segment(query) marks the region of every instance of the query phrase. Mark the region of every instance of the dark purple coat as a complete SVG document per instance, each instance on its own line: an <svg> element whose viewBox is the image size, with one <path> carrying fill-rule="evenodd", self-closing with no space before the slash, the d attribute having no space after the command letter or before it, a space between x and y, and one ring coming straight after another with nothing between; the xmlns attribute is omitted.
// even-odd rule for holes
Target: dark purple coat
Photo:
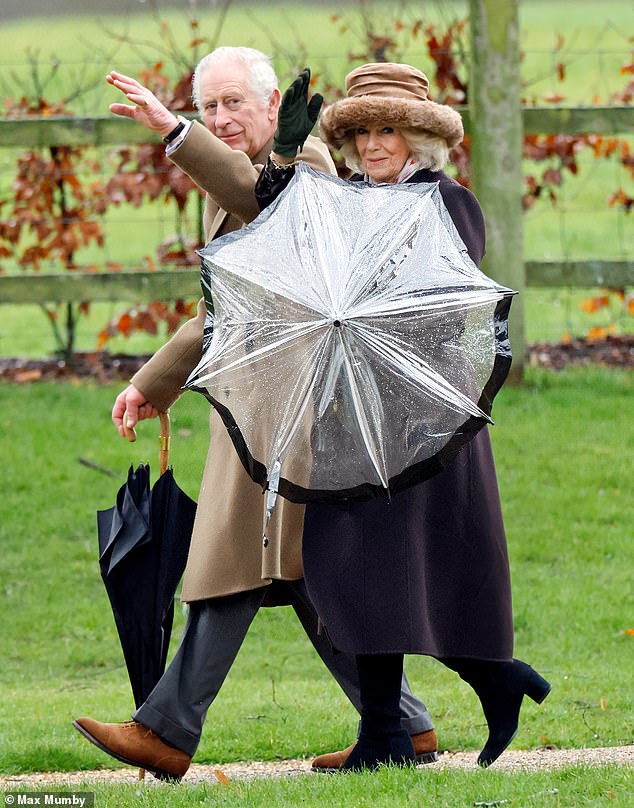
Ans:
<svg viewBox="0 0 634 808"><path fill-rule="evenodd" d="M331 504L307 504L303 540L304 577L311 597L335 649L352 653L418 653L441 657L471 657L503 661L512 658L513 635L510 578L505 536L495 470L488 432L485 427L440 474L395 495L390 503L387 499ZM479 264L484 254L485 234L483 215L473 194L443 173L423 170L413 175L408 182L438 182L443 200L474 262Z"/></svg>

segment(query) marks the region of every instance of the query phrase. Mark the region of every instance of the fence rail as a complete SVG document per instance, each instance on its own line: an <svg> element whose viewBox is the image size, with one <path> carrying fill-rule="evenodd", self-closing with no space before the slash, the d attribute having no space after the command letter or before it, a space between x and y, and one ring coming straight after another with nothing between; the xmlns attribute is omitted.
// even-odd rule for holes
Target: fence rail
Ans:
<svg viewBox="0 0 634 808"><path fill-rule="evenodd" d="M26 275L0 275L0 303L22 304L31 302L112 301L134 300L140 302L161 299L167 300L198 295L200 291L197 270L176 268L153 272L139 271L108 273L83 272L49 273ZM125 143L159 142L158 137L124 119L111 116L80 117L51 116L35 118L0 119L0 148L34 148L58 144L100 147ZM603 134L626 134L634 132L634 107L592 107L576 108L560 107L534 108L526 107L522 110L524 133L556 133L573 134L596 132ZM621 288L634 286L634 261L587 260L583 261L526 261L526 285L534 287L604 287ZM469 108L461 108L466 132L470 131Z"/></svg>
<svg viewBox="0 0 634 808"><path fill-rule="evenodd" d="M93 301L100 302L132 301L142 303L154 300L170 300L200 296L199 274L195 267L184 269L179 267L157 271L136 271L104 273L91 272L43 273L24 275L0 275L0 303L13 304ZM526 261L527 287L597 287L622 288L634 286L634 262L616 262L595 260L578 262L552 262Z"/></svg>
<svg viewBox="0 0 634 808"><path fill-rule="evenodd" d="M103 146L152 142L160 142L160 137L124 118L109 116L76 117L64 116L31 117L15 119L0 119L0 147L35 148L61 144L76 146ZM623 106L593 107L527 107L522 110L524 133L529 134L551 133L574 134L593 132L605 134L625 134L634 132L634 108ZM469 109L465 107L458 107L463 119L465 131L469 134L471 127ZM192 114L185 117L196 117Z"/></svg>

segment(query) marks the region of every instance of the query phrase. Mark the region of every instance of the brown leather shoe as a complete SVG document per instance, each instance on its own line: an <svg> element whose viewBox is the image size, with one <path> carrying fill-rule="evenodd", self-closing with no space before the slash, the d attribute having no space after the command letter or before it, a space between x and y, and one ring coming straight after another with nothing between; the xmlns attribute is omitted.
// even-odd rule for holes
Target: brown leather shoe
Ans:
<svg viewBox="0 0 634 808"><path fill-rule="evenodd" d="M437 738L434 730L432 729L411 736L417 763L424 764L434 762L438 760L437 746ZM347 759L354 746L354 744L344 750L332 753L326 753L315 758L312 762L311 767L315 771L328 773L337 772Z"/></svg>
<svg viewBox="0 0 634 808"><path fill-rule="evenodd" d="M102 723L87 717L81 717L71 723L88 740L103 751L122 762L145 769L159 779L180 780L189 768L191 757L185 753L163 742L153 731L134 721L119 723Z"/></svg>

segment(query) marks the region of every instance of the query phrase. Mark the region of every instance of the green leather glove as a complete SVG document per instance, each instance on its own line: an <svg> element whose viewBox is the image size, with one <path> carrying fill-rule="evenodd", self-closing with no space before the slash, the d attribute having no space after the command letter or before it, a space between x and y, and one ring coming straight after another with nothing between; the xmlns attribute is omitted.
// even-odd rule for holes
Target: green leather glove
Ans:
<svg viewBox="0 0 634 808"><path fill-rule="evenodd" d="M273 142L273 152L286 157L295 157L298 149L302 148L305 141L316 123L323 100L323 96L315 92L309 103L308 94L311 73L309 68L305 68L293 82L283 95L278 115L278 123Z"/></svg>

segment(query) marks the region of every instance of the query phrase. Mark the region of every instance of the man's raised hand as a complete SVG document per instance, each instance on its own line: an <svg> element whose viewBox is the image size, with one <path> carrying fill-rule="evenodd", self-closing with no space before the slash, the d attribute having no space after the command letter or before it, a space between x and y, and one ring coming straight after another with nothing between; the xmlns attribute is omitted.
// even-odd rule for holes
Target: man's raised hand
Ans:
<svg viewBox="0 0 634 808"><path fill-rule="evenodd" d="M121 103L112 103L109 108L111 112L117 115L130 118L165 137L178 125L178 120L156 97L152 92L133 78L112 70L106 77L107 82L121 91L134 106Z"/></svg>

